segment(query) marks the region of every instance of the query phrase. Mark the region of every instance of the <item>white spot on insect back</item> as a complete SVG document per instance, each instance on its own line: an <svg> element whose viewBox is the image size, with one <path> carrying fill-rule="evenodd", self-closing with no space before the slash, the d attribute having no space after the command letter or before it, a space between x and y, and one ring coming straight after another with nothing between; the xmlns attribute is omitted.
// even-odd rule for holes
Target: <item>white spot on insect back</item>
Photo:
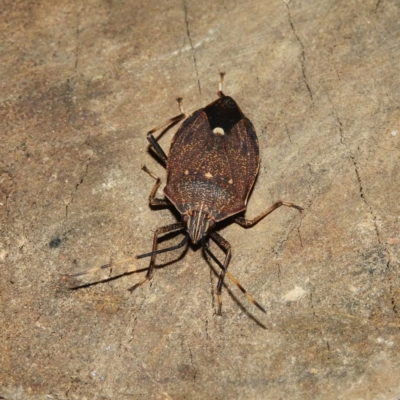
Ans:
<svg viewBox="0 0 400 400"><path fill-rule="evenodd" d="M215 127L217 128L214 128L213 133L218 136L223 136L225 133L223 129L224 128L219 127Z"/></svg>
<svg viewBox="0 0 400 400"><path fill-rule="evenodd" d="M204 176L208 178L212 178L214 176L209 172L205 173Z"/></svg>
<svg viewBox="0 0 400 400"><path fill-rule="evenodd" d="M229 184L233 184L233 179L231 178L228 182Z"/></svg>
<svg viewBox="0 0 400 400"><path fill-rule="evenodd" d="M187 171L186 169L184 172L185 175L188 175L189 173L188 169Z"/></svg>

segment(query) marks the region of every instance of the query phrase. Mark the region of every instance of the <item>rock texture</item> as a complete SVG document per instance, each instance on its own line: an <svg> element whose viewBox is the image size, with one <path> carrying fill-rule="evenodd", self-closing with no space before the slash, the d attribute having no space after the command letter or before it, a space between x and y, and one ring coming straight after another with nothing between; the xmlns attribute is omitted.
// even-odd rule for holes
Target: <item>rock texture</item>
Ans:
<svg viewBox="0 0 400 400"><path fill-rule="evenodd" d="M26 2L3 1L0 7L1 62L0 147L0 399L398 399L400 395L400 238L399 234L400 132L400 10L397 0L303 1L100 1L46 1ZM262 314L228 281L223 293L223 316L216 316L215 274L198 247L159 256L159 268L152 282L131 293L125 290L144 277L145 271L128 274L131 268L145 269L149 260L140 260L113 269L111 277L108 270L70 280L62 276L150 251L154 229L177 220L174 211L149 209L147 200L154 181L140 170L143 164L164 179L165 169L148 149L145 132L179 112L174 98L182 96L188 114L216 99L219 71L227 72L224 91L235 99L258 130L262 160L259 176L249 202L247 216L254 216L280 198L304 206L304 214L283 207L248 231L235 224L222 224L219 231L234 247L230 271L269 312ZM168 150L173 128L159 139L164 149ZM214 245L218 258L224 256Z"/></svg>

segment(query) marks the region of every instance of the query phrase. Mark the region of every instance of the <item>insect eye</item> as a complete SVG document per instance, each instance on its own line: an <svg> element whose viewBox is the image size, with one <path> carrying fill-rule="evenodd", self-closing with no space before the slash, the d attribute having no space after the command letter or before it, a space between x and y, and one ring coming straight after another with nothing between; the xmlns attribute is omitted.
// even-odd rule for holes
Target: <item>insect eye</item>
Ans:
<svg viewBox="0 0 400 400"><path fill-rule="evenodd" d="M184 220L182 221L186 223L187 221L188 223L189 217L188 215L183 215L182 220Z"/></svg>
<svg viewBox="0 0 400 400"><path fill-rule="evenodd" d="M216 224L216 221L212 219L210 219L209 222L209 228L214 228Z"/></svg>

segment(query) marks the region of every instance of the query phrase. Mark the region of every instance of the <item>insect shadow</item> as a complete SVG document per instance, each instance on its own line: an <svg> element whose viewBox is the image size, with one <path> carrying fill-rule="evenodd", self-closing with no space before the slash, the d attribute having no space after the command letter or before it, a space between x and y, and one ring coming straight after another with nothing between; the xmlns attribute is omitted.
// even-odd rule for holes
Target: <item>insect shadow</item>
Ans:
<svg viewBox="0 0 400 400"><path fill-rule="evenodd" d="M180 114L170 119L148 132L147 137L151 149L167 169L167 181L164 190L165 198L156 198L162 180L145 166L141 169L156 181L149 195L149 204L153 207L169 207L173 206L181 221L157 228L154 233L152 251L132 258L111 263L75 274L69 276L75 277L142 258L151 257L145 278L128 289L132 291L152 279L156 270L156 256L162 253L174 251L183 247L187 249L189 242L195 246L201 246L205 255L210 257L220 269L218 276L216 291L218 303L217 314L221 316L222 304L221 292L226 275L255 306L265 313L265 309L251 296L228 270L231 254L231 246L216 230L217 224L228 219L246 228L251 227L278 208L282 206L294 208L302 213L303 209L293 203L279 200L259 215L252 219L245 218L244 213L247 207L247 202L258 173L260 161L258 140L254 127L233 99L222 92L224 73L221 72L217 99L205 107L196 111L186 118L182 105L182 99L178 98ZM173 137L168 157L157 141L169 128L184 121ZM157 248L166 234L183 232L184 237L178 244L162 249ZM208 247L210 238L225 254L225 260L221 263ZM158 131L162 131L157 139L152 135ZM139 270L135 268L132 272Z"/></svg>

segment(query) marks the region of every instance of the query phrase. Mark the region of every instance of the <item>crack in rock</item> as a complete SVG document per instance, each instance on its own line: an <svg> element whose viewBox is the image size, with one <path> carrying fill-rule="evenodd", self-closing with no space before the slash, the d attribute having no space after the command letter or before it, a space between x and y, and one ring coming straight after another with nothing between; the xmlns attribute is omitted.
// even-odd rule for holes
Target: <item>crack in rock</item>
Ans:
<svg viewBox="0 0 400 400"><path fill-rule="evenodd" d="M352 162L359 187L359 191L360 197L367 208L372 218L377 239L379 246L382 247L387 256L388 260L386 265L386 269L388 274L389 291L391 299L391 305L393 313L397 316L399 316L398 314L396 301L393 289L392 277L391 254L389 249L382 241L380 232L378 224L378 219L376 214L366 198L361 176L357 162L356 158L351 152L349 148L344 139L343 124L340 119L337 111L328 95L328 99L331 104L339 129L340 139L340 143L345 147L349 154L349 157Z"/></svg>
<svg viewBox="0 0 400 400"><path fill-rule="evenodd" d="M191 364L193 371L193 381L197 380L196 379L197 371L195 367L194 366L193 359L193 355L191 350L189 347L190 358Z"/></svg>
<svg viewBox="0 0 400 400"><path fill-rule="evenodd" d="M194 67L196 74L199 92L200 96L202 95L200 82L198 70L197 65L196 53L193 44L192 40L189 26L188 13L186 2L184 0L183 4L185 16L185 20L186 30L190 45L191 48L193 61Z"/></svg>
<svg viewBox="0 0 400 400"><path fill-rule="evenodd" d="M287 1L283 0L283 2L285 5L287 9L287 13L289 24L294 35L301 48L301 67L303 79L309 95L311 102L313 101L313 97L310 85L309 84L307 79L306 68L306 62L305 47L296 30L293 23L289 5L291 1Z"/></svg>
<svg viewBox="0 0 400 400"><path fill-rule="evenodd" d="M79 9L76 16L77 21L76 24L76 37L75 56L74 71L76 74L78 67L79 58L80 46L80 19L81 9Z"/></svg>
<svg viewBox="0 0 400 400"><path fill-rule="evenodd" d="M69 218L68 217L68 210L69 206L73 203L75 194L78 190L79 187L83 182L88 173L89 163L90 165L90 160L89 158L89 162L86 164L84 173L82 177L79 181L75 186L75 190L71 192L70 196L70 200L66 205L65 207L66 211L65 219Z"/></svg>

